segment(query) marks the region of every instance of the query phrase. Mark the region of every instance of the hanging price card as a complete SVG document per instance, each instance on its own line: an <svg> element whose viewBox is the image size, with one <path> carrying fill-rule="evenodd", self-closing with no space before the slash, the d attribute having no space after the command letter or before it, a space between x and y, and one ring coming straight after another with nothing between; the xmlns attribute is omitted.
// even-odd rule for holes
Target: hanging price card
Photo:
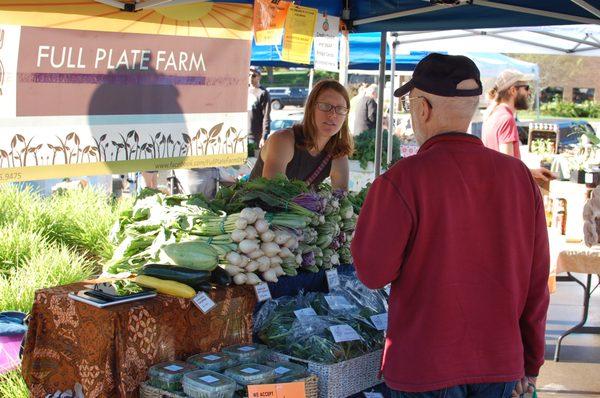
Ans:
<svg viewBox="0 0 600 398"><path fill-rule="evenodd" d="M381 313L383 314L374 315L370 317L371 320L376 329L380 331L387 330L388 322L388 313Z"/></svg>
<svg viewBox="0 0 600 398"><path fill-rule="evenodd" d="M329 328L336 343L344 342L349 341L360 340L360 337L356 331L350 326L346 324L338 325L330 326Z"/></svg>
<svg viewBox="0 0 600 398"><path fill-rule="evenodd" d="M340 286L340 283L338 271L336 269L332 269L327 271L326 272L327 283L330 291Z"/></svg>
<svg viewBox="0 0 600 398"><path fill-rule="evenodd" d="M192 300L195 305L205 314L207 313L211 310L216 306L216 303L204 292L199 292Z"/></svg>
<svg viewBox="0 0 600 398"><path fill-rule="evenodd" d="M257 298L259 302L270 300L272 297L269 289L268 284L263 282L256 285L254 287Z"/></svg>

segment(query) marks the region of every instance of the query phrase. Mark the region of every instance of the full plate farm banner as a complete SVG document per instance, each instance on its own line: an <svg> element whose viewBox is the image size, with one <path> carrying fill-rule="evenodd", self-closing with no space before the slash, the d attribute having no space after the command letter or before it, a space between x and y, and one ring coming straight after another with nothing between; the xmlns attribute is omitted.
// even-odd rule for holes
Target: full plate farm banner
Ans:
<svg viewBox="0 0 600 398"><path fill-rule="evenodd" d="M88 0L62 5L60 0L31 2L21 6L17 1L0 0L0 181L18 181L82 175L121 173L127 171L219 166L243 163L246 157L247 113L247 89L252 19L251 5L223 3L197 3L127 12Z"/></svg>

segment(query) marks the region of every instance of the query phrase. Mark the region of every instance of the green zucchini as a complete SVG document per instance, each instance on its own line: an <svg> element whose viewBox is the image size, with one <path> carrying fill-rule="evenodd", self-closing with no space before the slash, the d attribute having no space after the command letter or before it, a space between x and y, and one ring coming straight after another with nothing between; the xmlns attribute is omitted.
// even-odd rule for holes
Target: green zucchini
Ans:
<svg viewBox="0 0 600 398"><path fill-rule="evenodd" d="M173 266L165 264L147 264L140 270L139 274L153 277L165 280L170 280L183 283L199 291L199 287L209 282L212 273L208 271L197 270L183 267Z"/></svg>
<svg viewBox="0 0 600 398"><path fill-rule="evenodd" d="M183 267L206 271L211 271L218 265L218 253L213 249L211 245L197 241L184 242L169 244L162 247L160 251L160 256L161 260L171 264Z"/></svg>

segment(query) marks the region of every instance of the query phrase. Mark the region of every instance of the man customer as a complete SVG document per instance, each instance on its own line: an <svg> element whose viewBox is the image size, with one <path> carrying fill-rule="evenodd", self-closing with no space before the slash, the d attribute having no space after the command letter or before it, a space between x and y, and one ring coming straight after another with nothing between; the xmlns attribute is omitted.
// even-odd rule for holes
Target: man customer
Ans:
<svg viewBox="0 0 600 398"><path fill-rule="evenodd" d="M529 82L533 76L525 75L515 70L505 70L498 77L493 88L488 93L488 98L492 101L486 113L482 128L482 140L485 146L495 150L520 159L519 136L515 116L517 110L529 110L530 87ZM553 173L544 168L530 169L533 177L545 182L556 178Z"/></svg>
<svg viewBox="0 0 600 398"><path fill-rule="evenodd" d="M270 132L270 117L271 105L270 96L267 90L260 85L261 76L261 72L259 68L251 66L249 72L248 104L249 122L250 133L248 137L258 147L262 145L262 141L266 139Z"/></svg>
<svg viewBox="0 0 600 398"><path fill-rule="evenodd" d="M482 90L479 71L474 63L466 57L434 54L427 56L418 64L410 81L396 91L394 95L404 98L420 148L416 155L402 159L373 182L361 211L351 249L359 279L370 288L381 288L391 282L387 332L382 372L395 397L451 397L506 398L533 389L540 368L544 362L545 322L549 299L547 285L549 270L549 249L542 197L529 171L521 161L486 148L478 137L466 133Z"/></svg>
<svg viewBox="0 0 600 398"><path fill-rule="evenodd" d="M377 85L371 83L365 90L364 94L357 102L354 117L355 117L353 134L358 135L367 130L375 129L376 125L377 105L376 101L378 90Z"/></svg>

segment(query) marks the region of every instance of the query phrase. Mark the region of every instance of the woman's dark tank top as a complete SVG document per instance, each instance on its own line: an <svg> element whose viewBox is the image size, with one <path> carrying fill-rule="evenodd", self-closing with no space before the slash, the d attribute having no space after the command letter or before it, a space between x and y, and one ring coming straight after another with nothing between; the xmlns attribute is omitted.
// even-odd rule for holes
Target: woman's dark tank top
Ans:
<svg viewBox="0 0 600 398"><path fill-rule="evenodd" d="M292 159L288 164L286 168L286 175L288 179L298 179L304 181L308 179L321 164L328 154L324 151L315 156L311 155L307 150L297 146L301 138L302 125L296 125L292 127L294 134L296 144L294 148L294 154ZM331 167L331 160L329 160L326 165L315 179L311 185L315 186L321 183L330 175ZM256 163L251 172L250 178L251 180L262 176L264 164L259 152Z"/></svg>

